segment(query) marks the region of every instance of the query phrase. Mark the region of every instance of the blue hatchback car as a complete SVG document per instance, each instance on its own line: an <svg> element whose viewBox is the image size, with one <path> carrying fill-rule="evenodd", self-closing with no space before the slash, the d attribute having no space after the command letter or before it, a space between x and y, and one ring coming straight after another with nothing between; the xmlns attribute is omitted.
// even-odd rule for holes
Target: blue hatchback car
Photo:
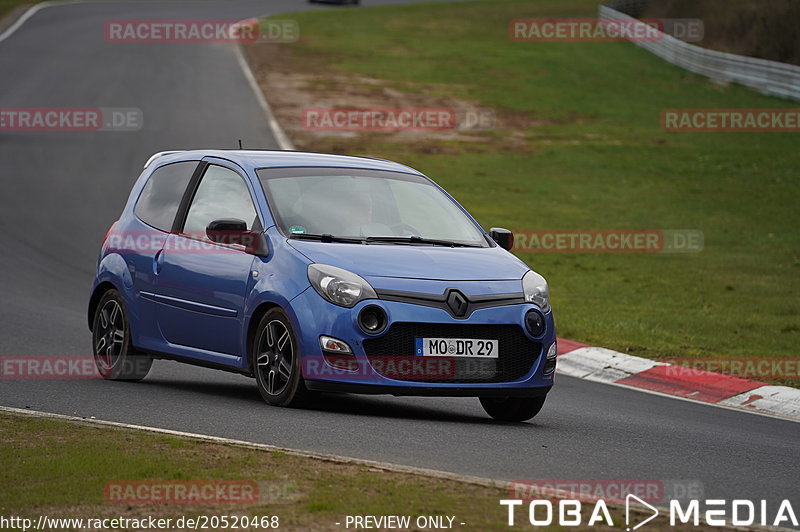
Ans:
<svg viewBox="0 0 800 532"><path fill-rule="evenodd" d="M514 236L507 230L494 228L488 234L450 195L423 174L402 164L371 158L283 151L208 150L158 153L149 160L133 188L122 214L105 236L87 310L97 368L106 379L142 380L156 358L170 359L254 376L262 397L273 406L305 405L318 392L479 397L488 415L503 421L529 420L539 412L553 383L556 360L556 334L546 281L509 252Z"/></svg>

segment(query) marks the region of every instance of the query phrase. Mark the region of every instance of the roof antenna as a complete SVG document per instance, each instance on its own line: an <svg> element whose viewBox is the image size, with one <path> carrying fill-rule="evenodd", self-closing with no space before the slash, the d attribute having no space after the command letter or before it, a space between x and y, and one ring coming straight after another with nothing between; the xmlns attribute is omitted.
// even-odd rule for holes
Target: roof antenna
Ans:
<svg viewBox="0 0 800 532"><path fill-rule="evenodd" d="M242 146L242 141L240 138L238 141L239 145L239 149L241 150L243 149Z"/></svg>

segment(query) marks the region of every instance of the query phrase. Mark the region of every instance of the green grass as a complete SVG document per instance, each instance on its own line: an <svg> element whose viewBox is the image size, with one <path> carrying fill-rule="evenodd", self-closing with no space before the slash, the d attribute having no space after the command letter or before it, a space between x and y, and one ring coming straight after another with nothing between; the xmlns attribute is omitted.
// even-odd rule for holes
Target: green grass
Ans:
<svg viewBox="0 0 800 532"><path fill-rule="evenodd" d="M299 21L301 40L286 46L299 70L307 66L383 79L405 91L421 86L432 95L454 95L494 109L502 120L525 118L515 133L525 135L523 148L502 148L513 129L501 125L486 150L466 143L456 150L432 150L423 135L417 144L392 144L375 134L367 144L352 144L352 151L402 161L425 172L451 192L484 225L523 229L694 229L704 231L706 249L696 254L523 254L519 256L549 280L560 336L653 358L710 357L796 357L800 330L800 224L799 133L665 133L659 125L663 108L727 108L798 107L797 103L767 97L738 86L722 86L673 66L629 43L518 43L507 39L508 22L513 18L551 16L584 17L596 15L597 0L494 0L460 4L438 4L331 10L285 16ZM347 148L347 138L335 141Z"/></svg>
<svg viewBox="0 0 800 532"><path fill-rule="evenodd" d="M14 9L20 6L29 5L41 2L45 0L0 0L0 19L9 13Z"/></svg>

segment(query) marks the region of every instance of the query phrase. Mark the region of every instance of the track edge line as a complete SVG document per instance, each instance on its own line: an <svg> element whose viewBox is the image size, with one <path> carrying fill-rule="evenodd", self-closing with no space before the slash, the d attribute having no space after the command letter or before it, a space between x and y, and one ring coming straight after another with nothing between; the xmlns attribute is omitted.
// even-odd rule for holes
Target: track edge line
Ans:
<svg viewBox="0 0 800 532"><path fill-rule="evenodd" d="M99 426L174 436L210 443L214 443L267 451L278 451L294 456L336 463L365 466L390 472L410 474L445 480L453 480L458 482L492 488L506 488L509 482L480 477L468 476L450 472L345 456L329 453L319 453L268 444L247 441L149 426L132 424L61 414L4 406L0 406L0 412L19 416L58 420L89 426Z"/></svg>
<svg viewBox="0 0 800 532"><path fill-rule="evenodd" d="M296 149L277 120L272 109L254 75L246 58L241 44L237 44L235 47L236 60L255 95L262 110L266 116L268 127L272 133L280 149L286 151L292 151Z"/></svg>

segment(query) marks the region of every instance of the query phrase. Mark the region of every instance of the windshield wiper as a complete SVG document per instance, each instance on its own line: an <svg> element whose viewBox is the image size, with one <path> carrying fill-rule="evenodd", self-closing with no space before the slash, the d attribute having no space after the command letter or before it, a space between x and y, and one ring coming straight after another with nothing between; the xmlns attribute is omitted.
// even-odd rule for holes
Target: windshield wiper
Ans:
<svg viewBox="0 0 800 532"><path fill-rule="evenodd" d="M365 244L365 239L354 237L341 237L328 234L295 233L291 233L288 238L302 240L314 240L328 243L332 242L343 243L352 243Z"/></svg>
<svg viewBox="0 0 800 532"><path fill-rule="evenodd" d="M413 244L426 244L451 247L481 247L479 244L475 244L445 240L424 238L418 236L412 235L399 237L393 236L371 236L364 239L368 242L406 243Z"/></svg>
<svg viewBox="0 0 800 532"><path fill-rule="evenodd" d="M452 247L482 247L478 244L474 244L447 240L425 238L413 235L409 236L371 236L362 238L358 237L344 237L327 234L299 233L292 233L287 238L302 240L311 240L329 243L356 243L360 244L373 243L429 244L428 245Z"/></svg>

